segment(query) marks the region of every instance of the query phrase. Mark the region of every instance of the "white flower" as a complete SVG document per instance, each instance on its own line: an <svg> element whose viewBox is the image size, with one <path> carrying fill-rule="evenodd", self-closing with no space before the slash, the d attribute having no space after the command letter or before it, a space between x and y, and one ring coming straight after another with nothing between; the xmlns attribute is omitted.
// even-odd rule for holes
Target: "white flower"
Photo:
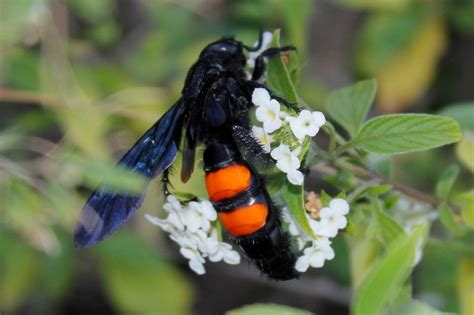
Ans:
<svg viewBox="0 0 474 315"><path fill-rule="evenodd" d="M340 215L347 215L349 212L350 208L348 203L345 199L339 198L335 198L330 201L329 206L332 210L334 212Z"/></svg>
<svg viewBox="0 0 474 315"><path fill-rule="evenodd" d="M229 264L236 264L240 263L240 257L239 253L233 250L231 245L223 242L219 242L216 229L211 229L211 221L217 220L217 213L210 202L207 199L200 202L193 201L183 204L174 196L168 196L166 202L163 207L167 210L168 214L167 219L161 219L145 213L145 218L153 224L158 226L168 233L170 238L179 245L181 254L189 260L189 267L195 272L200 275L205 273L204 265L205 261L204 257L208 257L212 262L223 260Z"/></svg>
<svg viewBox="0 0 474 315"><path fill-rule="evenodd" d="M213 262L217 262L223 260L228 264L233 264L233 265L241 263L240 262L240 257L239 253L233 250L231 245L224 242L219 242L217 250L212 253L209 254L209 260Z"/></svg>
<svg viewBox="0 0 474 315"><path fill-rule="evenodd" d="M194 201L190 201L188 206L190 206L188 210L185 214L185 224L190 232L195 232L199 229L203 229L205 231L209 230L210 226L210 220L214 221L217 217L217 213L209 202L207 201L199 203Z"/></svg>
<svg viewBox="0 0 474 315"><path fill-rule="evenodd" d="M300 168L300 163L299 159L297 155L298 154L298 150L291 151L288 145L280 144L277 148L273 149L271 153L271 157L277 161L276 165L283 173L288 173L292 170Z"/></svg>
<svg viewBox="0 0 474 315"><path fill-rule="evenodd" d="M204 263L205 261L204 259L198 251L190 248L182 248L181 247L180 252L184 257L189 259L188 265L193 271L199 275L201 275L205 273Z"/></svg>
<svg viewBox="0 0 474 315"><path fill-rule="evenodd" d="M304 176L302 172L298 170L294 169L287 174L287 177L290 183L291 183L294 185L302 185L304 182Z"/></svg>
<svg viewBox="0 0 474 315"><path fill-rule="evenodd" d="M175 227L168 222L167 220L161 219L157 217L153 216L149 214L145 214L145 218L151 223L158 226L165 231L169 233L173 233L175 231Z"/></svg>
<svg viewBox="0 0 474 315"><path fill-rule="evenodd" d="M259 127L253 126L252 128L252 132L253 134L262 146L265 152L269 153L271 150L271 144L273 141L273 137L264 131L264 129Z"/></svg>
<svg viewBox="0 0 474 315"><path fill-rule="evenodd" d="M257 106L261 106L266 104L270 102L271 98L269 92L264 88L255 88L252 94L252 103Z"/></svg>
<svg viewBox="0 0 474 315"><path fill-rule="evenodd" d="M256 116L257 120L263 122L263 128L267 133L271 133L275 131L281 127L283 123L279 116L280 112L280 104L276 100L272 99L266 103L259 106L256 111Z"/></svg>
<svg viewBox="0 0 474 315"><path fill-rule="evenodd" d="M247 59L247 63L249 67L253 68L255 65L255 60L262 52L268 48L272 40L273 36L274 35L270 32L263 32L262 37L263 35L261 48L257 51L251 52L249 54L249 58ZM254 45L255 48L258 44L258 40Z"/></svg>
<svg viewBox="0 0 474 315"><path fill-rule="evenodd" d="M311 112L308 110L302 110L297 117L289 117L285 118L290 122L290 127L295 136L301 141L307 136L314 137L318 132L320 127L325 124L326 121L324 115L320 112Z"/></svg>
<svg viewBox="0 0 474 315"><path fill-rule="evenodd" d="M302 185L304 180L304 176L298 169L300 166L300 161L298 155L301 150L301 146L291 151L288 145L280 144L279 146L271 151L271 157L277 161L276 166L283 172L287 174L287 177L290 182L295 185Z"/></svg>
<svg viewBox="0 0 474 315"><path fill-rule="evenodd" d="M310 219L310 225L316 235L327 237L335 237L340 229L346 228L347 224L347 220L345 216L349 211L349 205L346 200L339 198L335 198L330 201L329 206L324 208L320 210L319 216L320 220L318 221Z"/></svg>
<svg viewBox="0 0 474 315"><path fill-rule="evenodd" d="M166 200L168 201L163 205L163 208L168 212L168 216L166 219L172 226L179 230L184 230L185 212L181 204L178 199L174 196L173 195L169 195Z"/></svg>
<svg viewBox="0 0 474 315"><path fill-rule="evenodd" d="M330 260L334 258L335 254L331 246L331 242L326 238L322 238L312 242L312 246L305 249L302 256L298 258L295 265L295 269L300 272L305 272L310 266L314 268L321 268L324 264L325 260Z"/></svg>

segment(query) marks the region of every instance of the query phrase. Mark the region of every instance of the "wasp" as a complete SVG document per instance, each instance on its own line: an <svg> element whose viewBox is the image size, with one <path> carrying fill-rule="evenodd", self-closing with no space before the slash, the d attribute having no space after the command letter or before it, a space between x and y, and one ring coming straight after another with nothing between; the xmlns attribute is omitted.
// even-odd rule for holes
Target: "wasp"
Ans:
<svg viewBox="0 0 474 315"><path fill-rule="evenodd" d="M193 172L196 147L202 144L205 149L203 155L206 188L210 199L218 213L220 221L229 234L234 243L238 245L246 256L268 277L278 280L286 280L299 277L295 267L296 258L288 235L282 227L279 209L271 199L265 185L264 178L255 168L258 163L275 163L251 132L249 112L253 106L251 96L254 89L263 87L279 102L297 111L298 107L278 96L262 83L266 66L265 59L293 50L293 45L263 50L255 60L255 65L250 77L245 71L246 61L245 52L261 51L264 35L260 33L258 44L252 48L233 38L223 38L208 45L202 50L197 61L189 70L179 99L130 149L119 161L120 165L145 176L149 181L161 174L165 196L169 194L169 169L180 149L182 153L181 181L186 182ZM75 246L80 248L92 246L108 237L122 225L129 220L143 202L145 192L136 195L120 193L100 186L90 197L83 208L74 233Z"/></svg>

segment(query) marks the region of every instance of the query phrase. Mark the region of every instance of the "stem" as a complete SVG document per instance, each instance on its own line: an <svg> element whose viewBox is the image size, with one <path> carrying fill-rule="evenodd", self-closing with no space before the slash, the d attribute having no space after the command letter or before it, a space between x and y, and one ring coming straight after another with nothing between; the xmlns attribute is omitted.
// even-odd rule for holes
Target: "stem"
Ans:
<svg viewBox="0 0 474 315"><path fill-rule="evenodd" d="M335 156L336 142L336 131L334 127L330 122L325 122L327 123L323 126L323 130L329 135L329 147L328 149L329 159L333 160Z"/></svg>
<svg viewBox="0 0 474 315"><path fill-rule="evenodd" d="M338 169L342 169L347 170L351 172L358 177L364 179L373 181L379 184L385 184L392 185L394 189L412 198L430 205L434 208L438 207L440 203L438 199L430 195L408 186L390 181L371 171L343 161L339 160L333 162L334 164L333 166L329 165L316 165L315 169L319 172L326 175L334 175L338 173ZM450 208L456 213L460 213L460 208L451 205Z"/></svg>

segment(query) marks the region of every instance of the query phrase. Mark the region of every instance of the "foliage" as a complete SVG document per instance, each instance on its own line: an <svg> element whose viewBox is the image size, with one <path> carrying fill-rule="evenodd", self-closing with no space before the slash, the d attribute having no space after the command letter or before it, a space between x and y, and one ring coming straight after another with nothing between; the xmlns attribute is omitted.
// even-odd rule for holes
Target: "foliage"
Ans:
<svg viewBox="0 0 474 315"><path fill-rule="evenodd" d="M473 31L472 6L469 1L367 0L337 0L338 5L365 13L357 37L352 61L356 71L364 80L325 95L318 73L309 73L305 58L313 45L309 26L314 8L311 1L241 1L229 3L227 13L208 22L204 17L210 9L208 2L182 2L178 5L167 2L139 1L138 13L146 17L145 23L138 19L123 22L118 1L68 1L21 0L0 2L0 214L0 312L11 313L32 305L42 313L52 313L72 295L74 287L98 281L113 309L122 312L189 314L199 292L189 276L175 262L181 261L166 251L164 239L138 215L132 224L133 233L123 230L93 250L77 251L72 246L71 236L78 213L89 193L101 182L127 192L141 190L143 179L115 166L115 161L179 96L185 74L203 46L216 37L232 33L247 43L255 42L257 26L282 25L282 42L296 45L299 52L268 60L267 84L278 94L301 107L311 106L324 111L330 119L314 143L306 143L302 155L312 172L305 187L316 191L323 201L329 198L320 185L334 197L342 191L352 206L345 236L336 238L336 258L318 273L353 291L353 314L434 314L439 311L472 313L474 194L472 185L474 146L474 102L453 99L439 110L420 101L442 77L439 66L450 33L465 34ZM269 184L274 194L286 203L301 229L311 236L304 208L304 189L276 179ZM233 310L228 314L304 314L308 312L280 305L256 304ZM175 173L172 178L175 190L205 197L202 172L197 161L196 172L189 183L182 184ZM147 212L157 210L163 201L157 183L152 183L143 207ZM428 113L400 113L408 108ZM281 45L278 30L272 45ZM316 43L319 50L324 50L325 43ZM313 280L314 273L303 276Z"/></svg>

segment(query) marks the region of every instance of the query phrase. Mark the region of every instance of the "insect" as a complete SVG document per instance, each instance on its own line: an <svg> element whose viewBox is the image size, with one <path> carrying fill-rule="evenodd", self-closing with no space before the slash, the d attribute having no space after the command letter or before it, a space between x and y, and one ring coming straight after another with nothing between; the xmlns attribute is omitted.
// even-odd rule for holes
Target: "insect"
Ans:
<svg viewBox="0 0 474 315"><path fill-rule="evenodd" d="M295 49L291 46L265 49L255 60L255 66L250 79L243 70L246 64L245 51L260 51L264 36L260 34L258 44L254 47L247 46L232 38L224 38L211 43L202 50L197 61L188 72L181 97L133 146L120 160L118 164L143 175L150 180L161 174L165 196L169 194L169 169L180 147L183 156L181 180L186 183L193 171L196 146L202 144L205 148L203 155L206 186L210 199L218 213L220 221L229 233L232 239L263 273L274 279L281 280L296 278L299 273L294 269L296 258L291 248L289 237L282 227L278 208L272 201L266 189L263 177L255 170L255 163L275 163L250 132L249 110L253 107L251 99L252 91L258 87L265 87L276 100L295 110L299 109L273 93L260 82L265 72L265 59ZM74 236L76 248L92 246L108 237L130 218L142 204L145 194L132 195L115 192L99 187L90 197L83 209L77 224Z"/></svg>

